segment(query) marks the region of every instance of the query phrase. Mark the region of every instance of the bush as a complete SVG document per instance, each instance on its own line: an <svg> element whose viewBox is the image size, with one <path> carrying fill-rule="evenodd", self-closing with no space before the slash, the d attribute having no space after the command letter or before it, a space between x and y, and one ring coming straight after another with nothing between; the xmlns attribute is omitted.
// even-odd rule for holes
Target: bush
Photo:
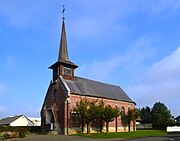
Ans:
<svg viewBox="0 0 180 141"><path fill-rule="evenodd" d="M0 127L0 133L2 133L2 137L4 137L4 139L17 138L23 138L25 137L25 133L29 132L32 133L40 134L41 130L41 127L37 126L33 126L29 127L25 126L26 127L15 127L8 126L4 127Z"/></svg>
<svg viewBox="0 0 180 141"><path fill-rule="evenodd" d="M5 133L7 134L3 134L4 139L10 139L10 134L9 134Z"/></svg>
<svg viewBox="0 0 180 141"><path fill-rule="evenodd" d="M25 137L25 133L24 130L20 130L19 133L19 138L24 138Z"/></svg>
<svg viewBox="0 0 180 141"><path fill-rule="evenodd" d="M17 127L5 126L7 127L0 127L0 132L7 132L5 131L9 132L7 131L15 132L19 132L19 130L23 128L24 132L27 133L27 132L39 134L41 131L41 127L39 126L31 126L27 127L29 126Z"/></svg>
<svg viewBox="0 0 180 141"><path fill-rule="evenodd" d="M172 123L166 123L156 124L152 124L153 129L160 130L165 130L166 131L167 126L180 126L180 123L174 123L176 122Z"/></svg>

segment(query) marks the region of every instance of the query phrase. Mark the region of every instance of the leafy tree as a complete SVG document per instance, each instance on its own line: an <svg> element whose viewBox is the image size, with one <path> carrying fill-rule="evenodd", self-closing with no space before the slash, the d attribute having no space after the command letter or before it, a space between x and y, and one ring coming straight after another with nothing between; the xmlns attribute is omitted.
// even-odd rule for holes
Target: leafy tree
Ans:
<svg viewBox="0 0 180 141"><path fill-rule="evenodd" d="M76 105L75 110L78 112L82 119L82 132L83 134L84 126L84 121L86 122L87 126L87 133L90 133L90 124L94 119L99 118L100 124L100 132L102 132L103 126L103 121L106 122L106 132L108 132L109 121L110 122L114 121L114 118L118 119L117 118L120 114L119 110L117 106L114 108L109 105L105 105L103 100L102 99L97 106L96 102L97 104L98 100L88 100L85 98L77 102L76 101ZM117 130L117 120L116 122L116 132Z"/></svg>
<svg viewBox="0 0 180 141"><path fill-rule="evenodd" d="M116 133L117 131L117 127L118 129L117 123L117 119L120 115L120 112L118 107L116 106L114 109L114 116L116 120Z"/></svg>
<svg viewBox="0 0 180 141"><path fill-rule="evenodd" d="M106 123L106 132L108 133L109 132L108 127L109 129L109 122L110 122L114 121L114 118L118 115L119 111L118 109L118 112L116 107L114 108L109 105L105 105L103 115L103 119Z"/></svg>
<svg viewBox="0 0 180 141"><path fill-rule="evenodd" d="M158 124L171 122L172 115L171 114L169 109L168 111L168 109L165 105L165 104L160 102L156 102L153 107L151 112L152 116L152 119L153 123Z"/></svg>
<svg viewBox="0 0 180 141"><path fill-rule="evenodd" d="M99 119L99 123L100 127L99 125L100 129L101 134L102 133L103 125L103 120L104 106L104 102L105 101L101 100L98 105L97 108L97 114Z"/></svg>
<svg viewBox="0 0 180 141"><path fill-rule="evenodd" d="M82 134L84 131L84 119L86 115L86 111L89 103L87 100L88 99L81 99L80 101L76 102L76 106L75 109L81 117L82 121Z"/></svg>
<svg viewBox="0 0 180 141"><path fill-rule="evenodd" d="M127 117L129 121L133 121L133 129L135 132L135 124L136 120L140 115L140 113L138 109L134 108L135 109L130 109L127 114Z"/></svg>
<svg viewBox="0 0 180 141"><path fill-rule="evenodd" d="M88 100L85 98L83 99L82 99L76 103L76 108L75 108L77 112L78 112L82 119L84 119L84 120L81 121L83 121L86 120L85 121L87 125L87 134L91 133L90 132L90 124L97 116L97 108L96 104L97 100ZM83 125L85 124L82 124L82 131L83 129L84 126Z"/></svg>
<svg viewBox="0 0 180 141"><path fill-rule="evenodd" d="M141 110L140 108L141 120L142 120L141 123L144 124L148 123L152 123L152 120L151 111L150 107L146 106L144 109L144 106Z"/></svg>

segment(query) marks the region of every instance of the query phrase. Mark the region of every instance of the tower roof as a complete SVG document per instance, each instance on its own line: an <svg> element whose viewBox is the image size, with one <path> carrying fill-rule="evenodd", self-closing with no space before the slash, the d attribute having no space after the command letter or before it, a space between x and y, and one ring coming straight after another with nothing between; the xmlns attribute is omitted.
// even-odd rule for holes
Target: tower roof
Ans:
<svg viewBox="0 0 180 141"><path fill-rule="evenodd" d="M50 66L49 68L52 69L57 67L58 66L60 65L58 64L65 64L69 66L71 66L75 68L79 67L78 66L69 60L68 53L67 41L66 36L65 24L64 19L65 19L63 16L62 20L63 18L62 27L61 36L59 50L58 58L57 62Z"/></svg>
<svg viewBox="0 0 180 141"><path fill-rule="evenodd" d="M68 54L67 41L66 37L66 33L64 20L63 18L62 27L61 37L59 50L58 61L69 61Z"/></svg>

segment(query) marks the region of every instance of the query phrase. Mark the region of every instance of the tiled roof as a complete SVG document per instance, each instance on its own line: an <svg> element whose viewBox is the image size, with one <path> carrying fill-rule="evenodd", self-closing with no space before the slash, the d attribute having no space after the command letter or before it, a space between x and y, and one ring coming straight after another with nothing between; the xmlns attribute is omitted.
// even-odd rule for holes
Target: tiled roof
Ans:
<svg viewBox="0 0 180 141"><path fill-rule="evenodd" d="M180 122L180 116L176 117L175 120L178 120L176 121Z"/></svg>
<svg viewBox="0 0 180 141"><path fill-rule="evenodd" d="M70 92L76 94L87 96L97 97L104 98L113 99L122 101L133 102L123 90L118 86L113 85L100 82L83 78L77 77L75 75L75 77L74 81L70 80L65 80L67 84L70 89Z"/></svg>
<svg viewBox="0 0 180 141"><path fill-rule="evenodd" d="M23 115L19 115L17 116L9 117L1 119L0 121L0 125L8 125L22 116Z"/></svg>

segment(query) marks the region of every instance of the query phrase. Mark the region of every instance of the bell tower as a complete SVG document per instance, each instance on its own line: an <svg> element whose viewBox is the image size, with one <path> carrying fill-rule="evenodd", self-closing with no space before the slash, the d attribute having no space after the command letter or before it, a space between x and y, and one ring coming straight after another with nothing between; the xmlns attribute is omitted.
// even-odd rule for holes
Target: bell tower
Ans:
<svg viewBox="0 0 180 141"><path fill-rule="evenodd" d="M59 50L58 58L57 62L50 66L50 67L48 68L53 70L53 81L57 80L59 76L61 76L65 79L72 80L74 80L74 71L78 66L73 63L69 60L68 53L67 41L66 36L65 23L64 12L65 10L63 5L63 10L62 27L61 36Z"/></svg>

